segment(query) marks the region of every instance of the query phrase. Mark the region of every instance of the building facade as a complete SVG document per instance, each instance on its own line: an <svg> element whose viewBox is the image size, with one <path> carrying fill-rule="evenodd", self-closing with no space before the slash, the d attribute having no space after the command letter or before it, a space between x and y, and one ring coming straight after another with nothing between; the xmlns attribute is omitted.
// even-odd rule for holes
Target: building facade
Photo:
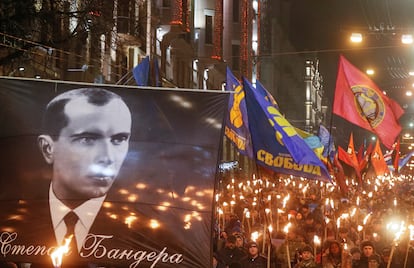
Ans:
<svg viewBox="0 0 414 268"><path fill-rule="evenodd" d="M258 79L276 99L281 111L293 125L315 133L327 110L322 107L323 89L315 84L319 74L311 62L317 62L296 52L295 48L289 41L289 26L290 2L285 0L118 0L111 1L97 0L62 0L53 2L41 0L23 1L2 1L1 7L8 12L1 15L10 23L2 25L0 44L0 74L4 75L87 82L135 85L131 70L146 56L157 62L163 86L207 90L223 90L227 65L238 78L245 77L255 83ZM223 157L224 161L237 159L250 173L250 161L238 155L229 143L225 142ZM25 9L28 14L17 19ZM22 25L22 29L15 29L18 24Z"/></svg>

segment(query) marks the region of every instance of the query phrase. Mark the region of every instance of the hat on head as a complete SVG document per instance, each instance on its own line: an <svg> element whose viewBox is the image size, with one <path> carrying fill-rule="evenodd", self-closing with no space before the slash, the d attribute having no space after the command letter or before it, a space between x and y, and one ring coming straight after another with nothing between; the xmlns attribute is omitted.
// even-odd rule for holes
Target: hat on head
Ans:
<svg viewBox="0 0 414 268"><path fill-rule="evenodd" d="M305 245L301 250L301 252L303 252L307 251L312 253L313 251L312 247L309 245Z"/></svg>
<svg viewBox="0 0 414 268"><path fill-rule="evenodd" d="M361 249L362 249L367 246L369 246L373 248L375 248L373 242L368 240L366 240L362 242L361 245Z"/></svg>
<svg viewBox="0 0 414 268"><path fill-rule="evenodd" d="M256 247L258 246L256 242L255 241L251 241L247 243L247 248L249 248L253 246L257 246Z"/></svg>
<svg viewBox="0 0 414 268"><path fill-rule="evenodd" d="M333 244L336 244L340 249L341 247L341 245L339 241L335 240L329 240L329 244L328 248L330 249Z"/></svg>

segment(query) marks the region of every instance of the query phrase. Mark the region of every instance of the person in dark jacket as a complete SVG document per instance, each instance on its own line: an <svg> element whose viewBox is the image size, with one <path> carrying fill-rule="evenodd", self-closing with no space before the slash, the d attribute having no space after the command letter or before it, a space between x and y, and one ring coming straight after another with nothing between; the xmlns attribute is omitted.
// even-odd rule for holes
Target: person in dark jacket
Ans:
<svg viewBox="0 0 414 268"><path fill-rule="evenodd" d="M236 263L240 264L241 259L246 256L236 245L236 237L233 235L229 235L226 240L225 247L216 252L217 264L217 268L227 268L225 267L232 265L230 264Z"/></svg>
<svg viewBox="0 0 414 268"><path fill-rule="evenodd" d="M294 268L315 268L319 267L317 263L315 261L313 254L313 250L311 246L307 245L301 249L301 258L300 262L297 263Z"/></svg>
<svg viewBox="0 0 414 268"><path fill-rule="evenodd" d="M357 264L353 265L353 268L368 268L373 267L380 268L384 268L386 267L380 255L376 253L375 254L375 250L374 245L372 241L367 240L362 242L360 247L361 247L362 254L360 260Z"/></svg>
<svg viewBox="0 0 414 268"><path fill-rule="evenodd" d="M248 255L244 257L241 261L241 267L244 268L266 268L267 266L267 258L264 257L259 254L259 249L257 243L253 241L252 241L247 244L247 247Z"/></svg>

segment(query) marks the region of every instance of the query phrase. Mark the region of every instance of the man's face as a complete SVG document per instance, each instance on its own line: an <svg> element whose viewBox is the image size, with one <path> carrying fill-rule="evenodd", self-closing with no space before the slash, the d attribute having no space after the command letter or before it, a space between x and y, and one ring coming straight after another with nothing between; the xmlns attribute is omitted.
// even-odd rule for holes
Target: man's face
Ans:
<svg viewBox="0 0 414 268"><path fill-rule="evenodd" d="M258 255L259 250L256 244L253 244L249 246L248 251L250 255L250 256L254 257Z"/></svg>
<svg viewBox="0 0 414 268"><path fill-rule="evenodd" d="M226 243L226 247L230 249L234 249L236 246L235 242L233 242L227 241Z"/></svg>
<svg viewBox="0 0 414 268"><path fill-rule="evenodd" d="M356 252L352 254L352 259L355 260L360 260L361 254L358 252Z"/></svg>
<svg viewBox="0 0 414 268"><path fill-rule="evenodd" d="M131 126L131 117L129 109L121 100L117 99L112 100L104 106L98 106L88 103L86 98L77 98L67 103L64 110L69 120L68 125L62 129L59 138L53 144L53 189L58 198L63 199L88 199L102 196L106 194L112 185L126 156L128 149Z"/></svg>
<svg viewBox="0 0 414 268"><path fill-rule="evenodd" d="M302 254L302 259L306 261L311 259L312 255L312 252L308 251L303 251Z"/></svg>
<svg viewBox="0 0 414 268"><path fill-rule="evenodd" d="M292 240L296 239L296 233L291 231L290 230L287 234L288 240Z"/></svg>
<svg viewBox="0 0 414 268"><path fill-rule="evenodd" d="M371 257L369 256L373 255L373 247L371 246L364 246L363 249L363 254L367 257Z"/></svg>
<svg viewBox="0 0 414 268"><path fill-rule="evenodd" d="M303 215L307 215L309 211L308 212L308 208L304 207L302 207L301 210L301 214Z"/></svg>
<svg viewBox="0 0 414 268"><path fill-rule="evenodd" d="M240 248L241 247L243 247L243 238L239 237L237 237L236 240L236 246Z"/></svg>
<svg viewBox="0 0 414 268"><path fill-rule="evenodd" d="M340 251L339 245L335 243L333 243L330 247L329 249L332 254L338 254Z"/></svg>

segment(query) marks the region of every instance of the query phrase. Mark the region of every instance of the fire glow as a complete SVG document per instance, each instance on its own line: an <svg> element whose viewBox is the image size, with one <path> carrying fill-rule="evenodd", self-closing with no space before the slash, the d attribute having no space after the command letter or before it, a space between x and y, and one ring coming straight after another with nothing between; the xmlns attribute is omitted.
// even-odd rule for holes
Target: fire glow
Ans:
<svg viewBox="0 0 414 268"><path fill-rule="evenodd" d="M67 238L65 238L65 242L64 245L58 247L52 252L50 256L54 267L57 268L61 267L62 263L63 255L68 253L70 249L69 245L72 239L73 235L72 235Z"/></svg>

